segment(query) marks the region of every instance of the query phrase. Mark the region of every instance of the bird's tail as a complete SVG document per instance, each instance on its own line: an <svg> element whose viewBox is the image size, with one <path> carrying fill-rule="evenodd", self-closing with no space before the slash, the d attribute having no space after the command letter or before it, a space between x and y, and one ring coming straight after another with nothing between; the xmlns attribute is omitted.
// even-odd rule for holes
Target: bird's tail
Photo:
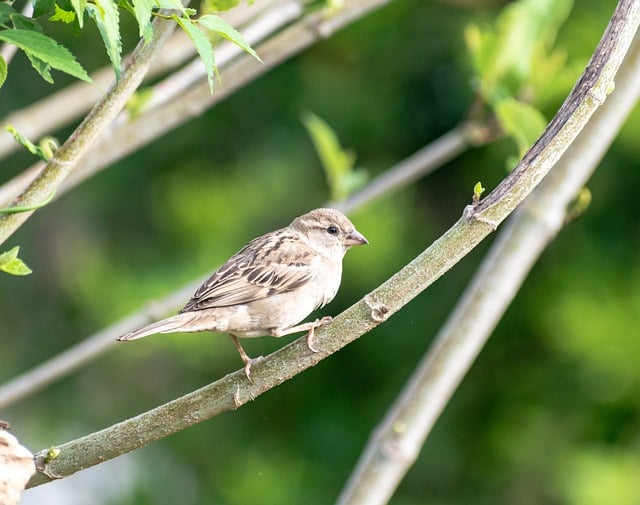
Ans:
<svg viewBox="0 0 640 505"><path fill-rule="evenodd" d="M184 314L177 314L177 315L164 319L141 328L119 337L115 340L122 341L126 341L139 339L148 336L159 333L169 333L183 331L190 331L189 329L184 327L190 318L186 318Z"/></svg>

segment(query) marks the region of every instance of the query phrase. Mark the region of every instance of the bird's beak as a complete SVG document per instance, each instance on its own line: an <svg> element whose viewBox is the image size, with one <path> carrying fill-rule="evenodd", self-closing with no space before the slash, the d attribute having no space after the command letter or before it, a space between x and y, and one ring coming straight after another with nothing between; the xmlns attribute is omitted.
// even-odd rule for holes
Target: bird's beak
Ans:
<svg viewBox="0 0 640 505"><path fill-rule="evenodd" d="M361 234L358 231L354 230L346 236L344 242L345 246L355 246L367 244L369 243L367 239Z"/></svg>

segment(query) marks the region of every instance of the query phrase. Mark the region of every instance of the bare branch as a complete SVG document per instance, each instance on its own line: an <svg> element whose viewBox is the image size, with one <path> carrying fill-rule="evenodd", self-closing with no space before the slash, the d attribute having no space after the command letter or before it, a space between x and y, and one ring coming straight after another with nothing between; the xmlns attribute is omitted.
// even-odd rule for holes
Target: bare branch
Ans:
<svg viewBox="0 0 640 505"><path fill-rule="evenodd" d="M566 208L593 172L640 96L640 38L636 38L616 78L616 89L596 113L548 176L511 219L499 235L464 295L399 396L372 435L337 503L341 505L381 505L387 503L402 479L417 457L428 434L522 284L536 260L562 227L566 219Z"/></svg>
<svg viewBox="0 0 640 505"><path fill-rule="evenodd" d="M179 307L192 294L203 279L199 279L177 290L160 300L148 303L141 309L118 321L24 373L3 384L0 388L0 408L4 407L41 389L47 385L67 375L116 345L116 338L128 332L135 327L141 327L154 321L164 316L169 312Z"/></svg>

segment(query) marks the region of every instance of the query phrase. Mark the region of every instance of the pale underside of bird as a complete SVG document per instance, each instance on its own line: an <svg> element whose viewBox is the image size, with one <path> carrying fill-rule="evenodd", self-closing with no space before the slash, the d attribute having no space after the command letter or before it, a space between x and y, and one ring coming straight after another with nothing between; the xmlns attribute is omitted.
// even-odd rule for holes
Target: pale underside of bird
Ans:
<svg viewBox="0 0 640 505"><path fill-rule="evenodd" d="M133 331L119 338L120 341L134 340L158 333L215 331L229 334L234 342L245 365L245 373L249 378L252 361L241 346L238 337L255 337L268 335L276 337L307 331L309 348L313 350L314 329L332 321L328 316L310 322L298 324L312 312L328 303L335 297L341 282L342 262L345 253L350 247L369 243L358 231L346 216L337 210L320 208L313 210L293 220L289 226L264 235L253 240L213 273L197 290L185 306L178 314Z"/></svg>

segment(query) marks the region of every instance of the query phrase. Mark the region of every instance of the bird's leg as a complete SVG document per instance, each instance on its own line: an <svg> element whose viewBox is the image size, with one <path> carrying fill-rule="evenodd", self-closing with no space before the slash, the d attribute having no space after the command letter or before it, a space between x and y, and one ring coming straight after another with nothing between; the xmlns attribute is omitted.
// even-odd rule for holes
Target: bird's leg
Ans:
<svg viewBox="0 0 640 505"><path fill-rule="evenodd" d="M328 324L332 322L332 316L326 316L311 322L305 323L285 329L280 329L276 328L271 330L271 335L275 337L280 337L291 334L304 331L308 331L307 338L307 347L313 352L319 352L314 346L313 340L315 336L315 329Z"/></svg>
<svg viewBox="0 0 640 505"><path fill-rule="evenodd" d="M253 360L247 355L236 336L230 334L230 336L240 355L240 356L244 363L244 369L246 377L251 381L250 370L251 370L251 366L254 360Z"/></svg>

